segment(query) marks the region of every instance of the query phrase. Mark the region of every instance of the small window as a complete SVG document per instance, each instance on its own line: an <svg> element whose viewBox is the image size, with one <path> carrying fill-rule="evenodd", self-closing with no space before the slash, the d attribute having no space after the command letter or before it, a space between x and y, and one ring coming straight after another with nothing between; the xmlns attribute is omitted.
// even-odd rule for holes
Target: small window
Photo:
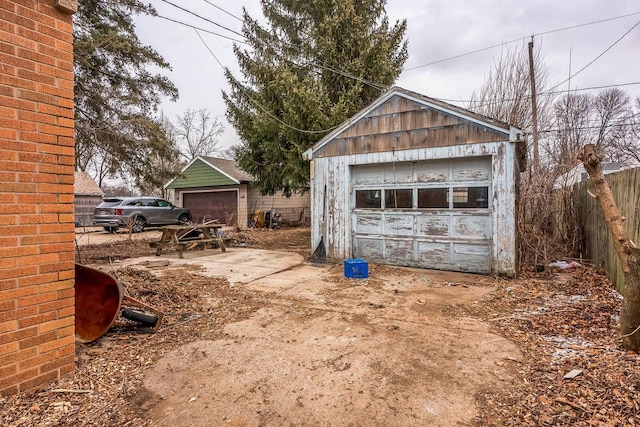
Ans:
<svg viewBox="0 0 640 427"><path fill-rule="evenodd" d="M453 188L453 208L488 208L488 187L462 187L458 188Z"/></svg>
<svg viewBox="0 0 640 427"><path fill-rule="evenodd" d="M406 208L413 208L413 190L409 189L398 189L396 190L385 190L385 208L389 209Z"/></svg>
<svg viewBox="0 0 640 427"><path fill-rule="evenodd" d="M167 201L160 199L158 199L157 202L159 207L170 207L173 205Z"/></svg>
<svg viewBox="0 0 640 427"><path fill-rule="evenodd" d="M365 208L381 208L381 190L356 190L356 208L362 209Z"/></svg>
<svg viewBox="0 0 640 427"><path fill-rule="evenodd" d="M158 204L155 199L143 199L142 204L143 206L152 207L158 207Z"/></svg>
<svg viewBox="0 0 640 427"><path fill-rule="evenodd" d="M427 189L418 189L418 208L449 208L448 197L449 188L429 188Z"/></svg>
<svg viewBox="0 0 640 427"><path fill-rule="evenodd" d="M141 206L141 201L137 199L135 200L133 200L127 203L128 206Z"/></svg>

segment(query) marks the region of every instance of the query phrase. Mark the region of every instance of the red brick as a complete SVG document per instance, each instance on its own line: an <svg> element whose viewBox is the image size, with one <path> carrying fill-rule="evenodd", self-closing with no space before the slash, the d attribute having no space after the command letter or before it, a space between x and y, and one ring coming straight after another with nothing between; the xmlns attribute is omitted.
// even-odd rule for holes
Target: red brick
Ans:
<svg viewBox="0 0 640 427"><path fill-rule="evenodd" d="M57 300L57 292L49 292L47 293L43 293L30 296L26 298L22 298L18 300L18 307L25 307L53 301Z"/></svg>
<svg viewBox="0 0 640 427"><path fill-rule="evenodd" d="M32 338L38 334L38 328L34 326L35 327L31 327L4 334L0 334L0 344L5 344L18 341Z"/></svg>
<svg viewBox="0 0 640 427"><path fill-rule="evenodd" d="M46 352L52 350L74 345L75 341L75 336L69 335L59 339L52 341L40 344L38 348L40 352Z"/></svg>
<svg viewBox="0 0 640 427"><path fill-rule="evenodd" d="M39 290L38 286L31 286L27 287L21 287L13 289L0 292L0 299L7 301L13 300L37 294Z"/></svg>
<svg viewBox="0 0 640 427"><path fill-rule="evenodd" d="M15 363L10 365L0 365L0 378L5 378L9 377L18 373L18 367Z"/></svg>
<svg viewBox="0 0 640 427"><path fill-rule="evenodd" d="M31 379L21 382L20 387L20 392L25 392L52 381L59 377L59 372L55 371L51 371L49 372L43 373Z"/></svg>
<svg viewBox="0 0 640 427"><path fill-rule="evenodd" d="M59 368L66 365L73 364L75 360L75 354L71 354L58 358L50 362L43 364L40 368L40 373L45 373Z"/></svg>
<svg viewBox="0 0 640 427"><path fill-rule="evenodd" d="M72 307L74 303L74 297L69 297L71 298L60 299L50 302L41 304L37 306L33 306L41 313L49 312L50 311L64 308L68 307Z"/></svg>
<svg viewBox="0 0 640 427"><path fill-rule="evenodd" d="M41 365L49 362L55 359L57 355L57 351L48 351L50 352L36 354L35 356L21 361L18 365L20 370L25 370L32 367ZM35 346L30 348L36 348Z"/></svg>
<svg viewBox="0 0 640 427"><path fill-rule="evenodd" d="M19 350L19 346L17 342L12 341L6 344L1 344L0 347L0 356L8 355L16 352Z"/></svg>
<svg viewBox="0 0 640 427"><path fill-rule="evenodd" d="M34 315L38 312L38 306L32 306L30 307L26 307L4 312L0 312L0 321L13 320L17 320L21 318L29 316Z"/></svg>
<svg viewBox="0 0 640 427"><path fill-rule="evenodd" d="M16 394L20 391L19 387L16 385L11 385L11 386L4 388L0 389L0 396L8 396Z"/></svg>
<svg viewBox="0 0 640 427"><path fill-rule="evenodd" d="M42 323L54 320L58 317L55 311L50 312L41 314L20 319L18 322L21 328L38 325Z"/></svg>
<svg viewBox="0 0 640 427"><path fill-rule="evenodd" d="M33 347L28 349L17 351L2 357L0 357L0 365L16 364L22 361L36 356L39 352L37 347Z"/></svg>
<svg viewBox="0 0 640 427"><path fill-rule="evenodd" d="M47 274L40 274L33 276L24 277L20 278L20 286L34 286L41 285L39 288L39 291L42 291L42 285L47 283L54 282L57 280L57 273L49 273Z"/></svg>
<svg viewBox="0 0 640 427"><path fill-rule="evenodd" d="M65 330L63 329L67 327L75 324L73 315L68 317L55 320L45 323L39 325L39 331L40 333L44 332L48 332L52 330L56 330L60 329Z"/></svg>
<svg viewBox="0 0 640 427"><path fill-rule="evenodd" d="M0 334L5 333L16 331L18 328L18 322L14 320L10 321L0 323Z"/></svg>
<svg viewBox="0 0 640 427"><path fill-rule="evenodd" d="M20 349L23 349L37 346L47 342L53 341L57 339L57 331L51 331L46 333L37 335L29 338L24 339L18 342Z"/></svg>
<svg viewBox="0 0 640 427"><path fill-rule="evenodd" d="M8 279L6 280L0 280L0 291L11 289L18 287L18 283L17 279Z"/></svg>

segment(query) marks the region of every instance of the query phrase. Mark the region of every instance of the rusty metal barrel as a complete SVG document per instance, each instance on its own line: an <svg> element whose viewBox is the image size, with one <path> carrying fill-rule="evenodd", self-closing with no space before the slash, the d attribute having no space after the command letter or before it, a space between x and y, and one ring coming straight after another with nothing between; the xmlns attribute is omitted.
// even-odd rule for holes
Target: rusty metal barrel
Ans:
<svg viewBox="0 0 640 427"><path fill-rule="evenodd" d="M113 324L119 315L124 296L124 286L112 276L97 269L79 264L75 264L75 302L76 336L82 340L88 342L96 340L106 333Z"/></svg>

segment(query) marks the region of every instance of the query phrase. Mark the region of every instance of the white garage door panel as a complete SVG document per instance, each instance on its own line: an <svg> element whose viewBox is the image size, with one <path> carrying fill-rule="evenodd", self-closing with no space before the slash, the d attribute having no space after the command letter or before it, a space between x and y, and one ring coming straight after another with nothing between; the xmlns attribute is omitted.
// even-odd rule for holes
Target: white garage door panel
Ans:
<svg viewBox="0 0 640 427"><path fill-rule="evenodd" d="M414 169L413 164L398 164L396 165L387 165L383 166L383 182L397 184L410 183L414 182Z"/></svg>
<svg viewBox="0 0 640 427"><path fill-rule="evenodd" d="M490 264L490 259L489 246L457 244L454 244L454 261L461 271L466 271L484 273L490 272L489 266Z"/></svg>
<svg viewBox="0 0 640 427"><path fill-rule="evenodd" d="M449 243L427 242L417 241L418 253L418 264L420 267L431 268L448 268L451 264L451 244Z"/></svg>
<svg viewBox="0 0 640 427"><path fill-rule="evenodd" d="M384 225L383 234L388 235L401 235L412 236L414 233L414 215L398 214L394 214L386 213L384 216Z"/></svg>
<svg viewBox="0 0 640 427"><path fill-rule="evenodd" d="M489 182L491 179L491 168L487 166L486 158L472 158L468 159L459 159L452 163L452 182Z"/></svg>
<svg viewBox="0 0 640 427"><path fill-rule="evenodd" d="M491 239L491 216L458 216L454 218L454 228L456 237L474 238L481 239Z"/></svg>
<svg viewBox="0 0 640 427"><path fill-rule="evenodd" d="M384 260L383 241L384 240L371 238L354 238L354 257L358 258L365 257L372 260L379 261Z"/></svg>
<svg viewBox="0 0 640 427"><path fill-rule="evenodd" d="M385 258L395 261L400 264L405 265L410 265L414 263L414 240L385 239Z"/></svg>
<svg viewBox="0 0 640 427"><path fill-rule="evenodd" d="M437 161L431 162L426 166L416 168L416 182L423 183L433 183L446 182L450 180L450 163L447 159L446 161Z"/></svg>
<svg viewBox="0 0 640 427"><path fill-rule="evenodd" d="M431 215L423 214L417 218L417 234L424 236L449 236L450 215L439 215L435 214Z"/></svg>
<svg viewBox="0 0 640 427"><path fill-rule="evenodd" d="M355 232L358 234L375 234L382 235L382 213L361 213L357 215L355 227Z"/></svg>

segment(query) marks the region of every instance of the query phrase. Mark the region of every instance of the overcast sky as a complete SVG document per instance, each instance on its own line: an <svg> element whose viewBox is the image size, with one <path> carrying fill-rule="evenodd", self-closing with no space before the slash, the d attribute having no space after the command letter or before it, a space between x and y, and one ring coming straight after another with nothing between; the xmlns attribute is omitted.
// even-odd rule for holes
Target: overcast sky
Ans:
<svg viewBox="0 0 640 427"><path fill-rule="evenodd" d="M510 0L388 0L387 13L391 21L406 19L409 56L402 73L395 85L432 97L443 99L464 107L471 94L481 86L494 60L500 57L501 45L508 42L510 47L525 49L532 34L550 71L550 81L560 83L598 57L602 56L570 80L572 89L640 82L640 2L636 0L521 0L516 3ZM159 18L140 17L136 19L138 34L142 42L155 48L172 66L172 71L165 73L179 89L178 102L165 102L162 106L164 113L172 120L187 109L206 109L224 123L225 131L220 141L223 149L238 143L238 137L224 116L226 109L221 94L228 86L221 67L207 48L211 50L222 64L240 77L232 48L233 41L200 31L206 47L194 29ZM224 29L220 25L241 34L241 22L225 12L241 17L243 5L254 18L262 18L259 0L167 0L214 22L208 22L168 4L166 0L149 0L161 15L239 40L238 35ZM640 84L620 87L634 97L640 96ZM617 17L621 18L559 31L553 31ZM497 47L451 59L446 59L497 45Z"/></svg>

